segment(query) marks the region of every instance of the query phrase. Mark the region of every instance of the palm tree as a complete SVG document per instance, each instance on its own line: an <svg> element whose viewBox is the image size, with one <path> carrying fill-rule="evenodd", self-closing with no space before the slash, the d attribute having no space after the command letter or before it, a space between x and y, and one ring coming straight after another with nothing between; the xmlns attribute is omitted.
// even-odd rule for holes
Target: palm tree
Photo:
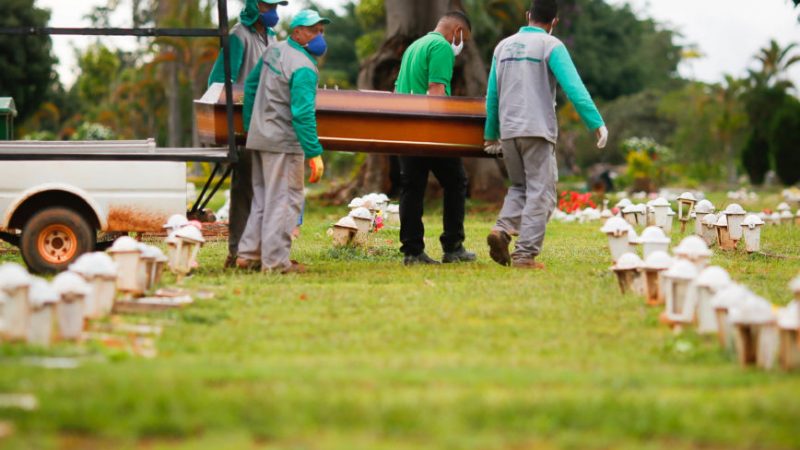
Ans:
<svg viewBox="0 0 800 450"><path fill-rule="evenodd" d="M763 77L762 81L774 87L779 84L792 88L793 84L784 78L790 67L799 62L800 62L800 54L790 56L790 52L799 45L796 43L792 43L783 48L775 40L771 40L768 47L761 49L755 58L761 63L762 67L760 72Z"/></svg>

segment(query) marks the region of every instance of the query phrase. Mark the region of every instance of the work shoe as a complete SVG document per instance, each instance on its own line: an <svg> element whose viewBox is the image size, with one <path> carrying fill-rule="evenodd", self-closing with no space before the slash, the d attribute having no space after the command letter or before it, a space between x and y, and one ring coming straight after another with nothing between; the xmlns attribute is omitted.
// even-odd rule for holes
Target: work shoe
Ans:
<svg viewBox="0 0 800 450"><path fill-rule="evenodd" d="M505 232L500 230L492 230L487 237L487 241L490 251L490 257L497 263L504 266L509 266L511 263L511 259L509 251L509 246L512 238Z"/></svg>
<svg viewBox="0 0 800 450"><path fill-rule="evenodd" d="M404 265L408 266L421 264L428 265L437 265L442 263L431 258L424 252L423 252L418 255L406 255L404 258Z"/></svg>
<svg viewBox="0 0 800 450"><path fill-rule="evenodd" d="M538 262L531 258L529 259L516 259L512 261L511 265L513 268L535 270L544 270L546 266L542 263Z"/></svg>
<svg viewBox="0 0 800 450"><path fill-rule="evenodd" d="M284 275L293 274L303 274L307 272L307 268L305 265L298 262L294 260L291 260L291 265L287 268L284 269L279 273Z"/></svg>
<svg viewBox="0 0 800 450"><path fill-rule="evenodd" d="M237 269L248 271L257 271L261 270L261 261L257 260L252 260L239 257L236 260L235 264Z"/></svg>
<svg viewBox="0 0 800 450"><path fill-rule="evenodd" d="M237 267L236 262L238 257L232 254L228 254L224 264L224 269L233 269Z"/></svg>
<svg viewBox="0 0 800 450"><path fill-rule="evenodd" d="M475 253L470 252L466 251L462 246L460 249L452 252L445 252L443 256L442 263L470 262L476 261L476 257Z"/></svg>

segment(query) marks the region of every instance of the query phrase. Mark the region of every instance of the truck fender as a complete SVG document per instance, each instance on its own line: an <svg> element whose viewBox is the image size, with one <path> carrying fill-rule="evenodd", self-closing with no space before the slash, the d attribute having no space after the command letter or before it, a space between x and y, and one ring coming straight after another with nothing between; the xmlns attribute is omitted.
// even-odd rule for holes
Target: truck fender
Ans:
<svg viewBox="0 0 800 450"><path fill-rule="evenodd" d="M53 191L60 191L75 195L84 201L91 209L94 213L102 231L107 228L107 217L98 203L84 190L71 185L60 183L46 183L38 185L25 191L8 207L3 216L3 221L0 225L0 229L7 229L13 216L20 206L33 196L46 192Z"/></svg>

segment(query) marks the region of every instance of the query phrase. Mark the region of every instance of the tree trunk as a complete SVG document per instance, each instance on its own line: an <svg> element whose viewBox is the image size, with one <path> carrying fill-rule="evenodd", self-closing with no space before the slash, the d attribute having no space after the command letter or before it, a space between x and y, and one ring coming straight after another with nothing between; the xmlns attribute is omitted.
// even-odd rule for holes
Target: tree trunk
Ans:
<svg viewBox="0 0 800 450"><path fill-rule="evenodd" d="M410 44L420 37L434 29L440 17L450 10L463 10L460 0L386 0L386 38L378 52L363 63L358 80L358 89L367 89L392 91L399 71L403 53ZM395 192L399 190L391 184L392 158L380 155L368 155L358 174L351 182L337 190L331 197L337 201L344 201L359 193L374 192ZM452 94L456 96L485 96L487 81L487 69L480 56L478 48L472 40L465 44L464 52L457 58L452 85ZM505 179L495 160L465 158L464 162L470 181L469 195L473 198L494 201L501 199L505 193Z"/></svg>
<svg viewBox="0 0 800 450"><path fill-rule="evenodd" d="M736 163L737 159L734 153L733 147L732 143L730 139L726 139L724 144L725 148L725 152L727 160L727 177L729 186L733 187L737 185L737 170Z"/></svg>

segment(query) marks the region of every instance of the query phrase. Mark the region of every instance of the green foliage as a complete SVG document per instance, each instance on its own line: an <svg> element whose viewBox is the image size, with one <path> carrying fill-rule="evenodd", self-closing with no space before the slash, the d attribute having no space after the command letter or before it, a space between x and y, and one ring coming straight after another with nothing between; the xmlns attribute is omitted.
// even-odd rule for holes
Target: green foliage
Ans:
<svg viewBox="0 0 800 450"><path fill-rule="evenodd" d="M348 2L344 7L346 12L340 15L333 10L321 9L321 14L332 19L332 23L326 27L325 37L328 44L328 50L320 66L327 72L327 76L332 82L328 82L329 87L337 84L343 88L352 88L356 86L361 61L357 55L357 42L364 32L356 15L356 5Z"/></svg>
<svg viewBox="0 0 800 450"><path fill-rule="evenodd" d="M765 174L773 167L774 155L770 154L771 145L769 141L774 118L777 111L788 102L790 97L788 90L792 87L792 83L784 78L788 69L800 61L800 55L792 55L795 44L782 48L773 40L754 57L762 65L759 71L750 70L749 85L743 97L752 130L742 155L742 162L750 176L751 182L758 184L763 183Z"/></svg>
<svg viewBox="0 0 800 450"><path fill-rule="evenodd" d="M21 140L44 141L50 141L57 140L58 136L54 132L47 130L37 131L29 133L23 136Z"/></svg>
<svg viewBox="0 0 800 450"><path fill-rule="evenodd" d="M742 152L742 163L749 177L751 183L758 186L763 184L765 180L767 172L769 171L771 166L769 150L769 143L767 139L763 137L754 130L748 138Z"/></svg>
<svg viewBox="0 0 800 450"><path fill-rule="evenodd" d="M567 46L588 89L595 98L610 100L637 93L649 88L666 88L674 85L677 75L677 66L681 58L681 48L674 43L675 33L669 29L658 26L653 20L637 18L629 6L612 6L601 0L567 0L559 3L560 22L554 32ZM486 61L490 61L493 50L499 40L516 32L525 20L525 12L530 5L529 0L493 0L483 5L483 15L489 15L495 23L490 25L495 39L476 40ZM476 34L481 35L483 29L479 26Z"/></svg>
<svg viewBox="0 0 800 450"><path fill-rule="evenodd" d="M588 90L597 98L609 100L639 92L647 88L668 88L677 77L677 66L681 58L680 47L674 44L674 33L667 29L659 29L653 20L639 20L628 5L616 8L600 0L577 0L563 4L560 12L561 22L554 34L562 39L570 50Z"/></svg>
<svg viewBox="0 0 800 450"><path fill-rule="evenodd" d="M578 137L576 145L578 166L586 167L599 162L624 163L627 154L623 149L623 144L627 139L639 136L649 136L658 142L668 143L676 128L676 124L674 120L660 111L660 106L665 93L660 90L649 89L635 94L618 98L613 101L599 104L598 106L602 113L607 127L611 130L608 144L606 149L598 150L594 144L594 136L586 131L585 126L580 122L576 120L571 124ZM567 123L561 114L560 124L563 130ZM567 109L567 105L563 105L561 110Z"/></svg>
<svg viewBox="0 0 800 450"><path fill-rule="evenodd" d="M654 139L633 137L623 142L622 147L623 151L627 152L626 160L627 164L627 177L633 184L634 190L642 190L649 191L666 184L673 176L673 153L668 147L658 144Z"/></svg>
<svg viewBox="0 0 800 450"><path fill-rule="evenodd" d="M385 25L386 13L384 0L360 0L356 6L355 13L361 27L365 30L375 30L381 28Z"/></svg>
<svg viewBox="0 0 800 450"><path fill-rule="evenodd" d="M350 78L350 74L344 71L327 69L320 69L319 85L323 88L333 89L337 87L344 89L352 89L354 86Z"/></svg>
<svg viewBox="0 0 800 450"><path fill-rule="evenodd" d="M659 106L659 112L664 118L674 122L676 127L668 142L676 151L676 156L686 167L686 175L700 179L711 180L722 179L727 170L735 169L735 165L728 165L728 161L733 160L739 155L743 139L747 130L747 119L741 99L742 87L741 81L728 77L724 85L710 85L699 82L686 83L683 88L665 94ZM735 174L728 174L729 178L735 179Z"/></svg>
<svg viewBox="0 0 800 450"><path fill-rule="evenodd" d="M18 111L17 122L22 123L36 111L47 96L48 90L56 78L53 68L57 61L51 53L52 42L50 36L26 36L0 35L0 95L13 97ZM50 17L50 11L36 7L35 0L3 0L2 5L2 14L0 14L0 27L46 27Z"/></svg>
<svg viewBox="0 0 800 450"><path fill-rule="evenodd" d="M78 59L78 64L81 74L76 82L75 87L81 102L85 105L102 105L97 101L107 99L113 88L113 84L120 68L120 61L117 55L98 41L83 52Z"/></svg>
<svg viewBox="0 0 800 450"><path fill-rule="evenodd" d="M363 62L364 60L378 51L383 41L385 35L385 31L381 29L382 30L376 30L370 31L358 37L355 44L356 46L356 53L359 60Z"/></svg>
<svg viewBox="0 0 800 450"><path fill-rule="evenodd" d="M71 137L71 140L94 140L92 141L112 140L117 139L116 134L108 127L95 123L82 123Z"/></svg>
<svg viewBox="0 0 800 450"><path fill-rule="evenodd" d="M782 182L787 185L792 185L800 182L800 101L792 97L788 97L782 108L775 112L770 129L770 153L774 155L776 171Z"/></svg>

